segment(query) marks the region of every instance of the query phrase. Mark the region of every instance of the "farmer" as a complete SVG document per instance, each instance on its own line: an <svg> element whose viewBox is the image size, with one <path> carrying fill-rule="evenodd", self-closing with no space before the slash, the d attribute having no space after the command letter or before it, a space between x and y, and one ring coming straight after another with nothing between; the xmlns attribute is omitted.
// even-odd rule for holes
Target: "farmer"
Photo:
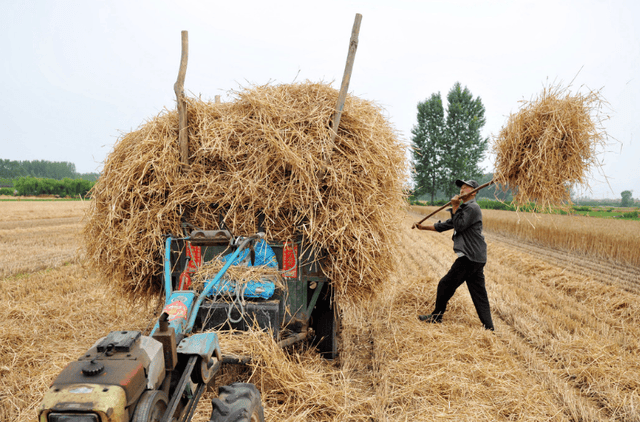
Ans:
<svg viewBox="0 0 640 422"><path fill-rule="evenodd" d="M486 288L483 270L487 259L487 246L482 233L482 212L475 199L477 192L468 194L480 185L474 180L463 181L458 179L454 182L460 189L460 193L451 199L451 211L452 217L444 222L426 225L414 224L415 228L440 232L453 229L453 248L458 257L447 274L440 281L438 285L435 308L431 314L418 316L420 320L430 323L440 323L449 301L459 286L466 281L470 294L478 315L485 329L494 330Z"/></svg>

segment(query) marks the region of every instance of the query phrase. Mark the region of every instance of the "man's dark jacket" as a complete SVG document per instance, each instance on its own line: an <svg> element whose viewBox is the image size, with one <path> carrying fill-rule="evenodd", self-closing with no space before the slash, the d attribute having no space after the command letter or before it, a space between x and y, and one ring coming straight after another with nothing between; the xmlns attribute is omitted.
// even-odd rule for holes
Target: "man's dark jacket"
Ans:
<svg viewBox="0 0 640 422"><path fill-rule="evenodd" d="M453 248L456 253L462 253L471 261L481 263L486 263L487 259L487 246L482 233L482 213L480 208L475 199L469 201L461 204L455 214L449 219L444 222L439 222L434 224L436 231L441 232L452 229L454 229L453 240L454 243Z"/></svg>

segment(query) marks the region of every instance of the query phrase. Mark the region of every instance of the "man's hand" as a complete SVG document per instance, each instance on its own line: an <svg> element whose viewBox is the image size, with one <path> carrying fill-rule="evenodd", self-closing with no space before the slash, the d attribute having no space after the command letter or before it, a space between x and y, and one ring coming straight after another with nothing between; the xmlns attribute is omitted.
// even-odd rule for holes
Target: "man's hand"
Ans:
<svg viewBox="0 0 640 422"><path fill-rule="evenodd" d="M452 215L456 213L460 205L463 201L461 195L456 195L451 199L452 209L451 213Z"/></svg>
<svg viewBox="0 0 640 422"><path fill-rule="evenodd" d="M435 226L432 224L427 225L423 225L419 223L415 223L412 225L412 229L415 228L420 229L418 230L436 231Z"/></svg>

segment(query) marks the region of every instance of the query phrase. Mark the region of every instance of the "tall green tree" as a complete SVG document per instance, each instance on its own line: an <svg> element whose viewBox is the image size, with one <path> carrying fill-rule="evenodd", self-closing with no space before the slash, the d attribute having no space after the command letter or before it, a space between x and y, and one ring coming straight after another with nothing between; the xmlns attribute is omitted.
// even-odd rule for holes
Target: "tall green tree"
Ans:
<svg viewBox="0 0 640 422"><path fill-rule="evenodd" d="M415 165L415 180L416 186L415 195L430 194L432 204L438 191L442 187L443 175L441 170L444 151L445 122L444 115L444 110L440 93L433 94L426 101L418 103L417 123L412 129L413 158Z"/></svg>
<svg viewBox="0 0 640 422"><path fill-rule="evenodd" d="M622 200L621 198L621 207L629 207L633 205L632 192L631 190L626 190L621 193Z"/></svg>
<svg viewBox="0 0 640 422"><path fill-rule="evenodd" d="M485 115L485 109L479 96L475 98L467 87L462 88L460 83L456 82L447 95L448 102L445 137L447 146L442 171L450 181L457 179L478 179L482 177L483 171L480 165L488 146L488 138L482 138L481 131L486 122ZM449 198L459 190L453 183L445 183L443 189Z"/></svg>
<svg viewBox="0 0 640 422"><path fill-rule="evenodd" d="M458 189L453 182L456 179L482 179L483 171L480 165L488 146L488 138L482 138L481 131L486 122L485 109L479 97L474 98L469 89L456 82L447 95L446 120L440 93L434 94L427 100L418 104L418 123L412 130L413 155L415 167L416 194L421 195L427 193L431 194L432 202L437 192L444 192L447 197L451 197L457 193Z"/></svg>

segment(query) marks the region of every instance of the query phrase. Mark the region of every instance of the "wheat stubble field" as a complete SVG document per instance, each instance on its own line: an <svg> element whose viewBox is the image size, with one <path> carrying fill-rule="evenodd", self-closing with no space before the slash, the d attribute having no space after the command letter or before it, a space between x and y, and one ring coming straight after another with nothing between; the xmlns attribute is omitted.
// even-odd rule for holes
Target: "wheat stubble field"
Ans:
<svg viewBox="0 0 640 422"><path fill-rule="evenodd" d="M239 375L257 384L262 392L267 420L290 421L337 420L386 421L640 421L640 265L633 261L640 247L640 224L632 221L610 221L601 235L590 233L599 230L593 219L552 222L549 230L542 219L533 221L542 238L535 238L529 221L514 222L517 216L484 212L489 259L485 272L496 330L495 334L482 330L465 285L457 292L441 325L425 325L416 316L431 310L438 281L454 260L450 235L409 230L426 209L408 209L395 256L397 268L376 298L343 305L342 357L336 362L324 362L309 350L297 349L285 353L265 344L255 366ZM110 330L127 328L145 331L155 316L153 303L129 303L87 267L76 253L86 202L24 202L0 202L0 421L34 420L41 396L57 373ZM208 420L208 400L202 400L196 421ZM566 231L568 239L563 246L558 238Z"/></svg>

